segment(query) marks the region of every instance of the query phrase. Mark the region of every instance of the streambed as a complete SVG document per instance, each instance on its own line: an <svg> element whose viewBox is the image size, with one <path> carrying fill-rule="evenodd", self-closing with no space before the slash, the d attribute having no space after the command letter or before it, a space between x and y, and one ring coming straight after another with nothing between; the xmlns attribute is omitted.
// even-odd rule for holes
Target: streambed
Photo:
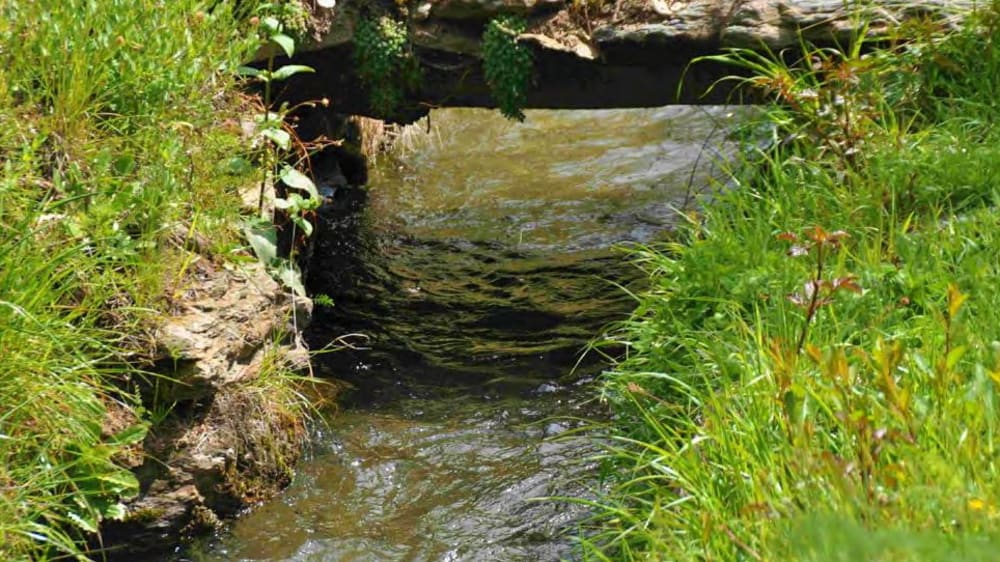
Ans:
<svg viewBox="0 0 1000 562"><path fill-rule="evenodd" d="M373 171L364 211L333 218L321 230L310 275L311 291L331 296L336 306L319 308L307 337L315 350L345 333L364 333L367 340L354 339L359 348L316 357L318 374L344 379L353 386L328 426L316 435L316 451L284 495L232 523L222 534L192 546L173 560L394 561L550 561L573 558L573 537L588 511L579 504L532 500L544 496L587 497L598 484L593 443L571 431L584 419L598 419L604 414L587 383L602 367L598 353L579 355L586 343L610 323L627 315L633 304L619 285L638 287L642 280L614 247L656 240L714 175L713 155L732 116L726 108L671 108L586 111L529 111L525 124L513 124L490 111L463 109L436 111L397 142L398 158L383 157Z"/></svg>

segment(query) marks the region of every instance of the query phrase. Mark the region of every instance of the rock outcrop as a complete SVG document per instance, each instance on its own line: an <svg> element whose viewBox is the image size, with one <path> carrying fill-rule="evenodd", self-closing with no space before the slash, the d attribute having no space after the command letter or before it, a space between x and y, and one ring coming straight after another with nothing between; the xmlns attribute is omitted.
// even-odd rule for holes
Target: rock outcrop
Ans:
<svg viewBox="0 0 1000 562"><path fill-rule="evenodd" d="M408 23L410 40L423 72L422 86L408 94L405 106L393 116L377 115L366 105L366 92L360 87L352 61L352 44L361 10L348 1L318 15L322 28L295 61L315 67L317 74L295 76L285 91L289 101L326 98L333 102L333 111L344 114L364 114L409 121L426 113L432 106L494 106L482 74L481 53L483 28L492 17L508 14L526 17L530 27L518 40L534 50L534 85L528 96L528 108L601 108L730 102L732 91L720 86L706 95L709 86L734 69L710 62L690 63L701 56L717 54L730 47L778 50L798 47L800 39L833 45L845 45L854 40L862 27L869 36L883 36L910 18L926 17L944 26L953 25L974 5L971 0L876 1L805 0L416 0L398 14Z"/></svg>
<svg viewBox="0 0 1000 562"><path fill-rule="evenodd" d="M310 317L311 301L290 296L256 263L241 265L225 264L194 255L194 261L174 303L175 314L163 319L154 336L159 348L154 370L164 377L152 377L143 389L145 402L169 408L144 442L142 455L134 455L134 468L142 486L141 496L128 503L128 515L123 522L107 522L102 529L103 540L114 558L134 561L136 553L172 547L180 537L213 528L220 520L276 492L291 480L291 468L303 449L305 432L302 418L290 410L273 378L285 370L302 369L309 360L296 345L275 343L295 340L296 328L302 329Z"/></svg>

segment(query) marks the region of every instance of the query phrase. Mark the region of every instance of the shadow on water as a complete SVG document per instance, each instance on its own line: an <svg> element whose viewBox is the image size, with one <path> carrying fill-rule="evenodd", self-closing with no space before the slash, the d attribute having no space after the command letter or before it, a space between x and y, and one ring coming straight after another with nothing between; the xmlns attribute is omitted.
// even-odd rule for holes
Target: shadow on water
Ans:
<svg viewBox="0 0 1000 562"><path fill-rule="evenodd" d="M334 307L319 307L306 337L314 350L349 332L366 334L365 348L317 356L315 366L319 374L346 380L352 387L328 428L317 436L317 453L300 470L291 488L281 497L233 523L227 531L185 553L188 560L459 561L546 561L572 558L572 537L587 511L579 505L531 500L541 496L584 496L596 485L595 446L583 437L545 438L564 434L576 424L567 418L599 418L602 409L591 399L586 384L602 367L595 354L579 356L586 343L631 311L632 302L620 285L636 287L642 280L614 248L618 244L654 242L676 220L678 209L693 202L692 186L705 186L714 172L704 148L720 146L719 123L732 119L725 108L672 108L573 112L531 111L525 124L512 124L482 109L437 111L397 140L397 158L383 158L372 174L362 212L329 211L321 226L309 275L310 290L332 297Z"/></svg>

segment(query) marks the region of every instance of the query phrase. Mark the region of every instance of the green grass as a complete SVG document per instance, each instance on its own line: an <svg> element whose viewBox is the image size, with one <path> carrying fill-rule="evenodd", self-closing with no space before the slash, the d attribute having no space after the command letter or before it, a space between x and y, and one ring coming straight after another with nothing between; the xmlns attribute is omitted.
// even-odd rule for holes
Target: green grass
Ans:
<svg viewBox="0 0 1000 562"><path fill-rule="evenodd" d="M992 560L1000 543L1000 296L996 283L1000 275L1000 136L992 126L1000 116L994 95L1000 85L1000 4L972 18L962 31L940 33L927 26L907 30L917 40L843 55L806 46L814 64L789 67L773 56L736 51L721 58L753 72L752 81L774 100L748 131L771 131L780 144L748 152L747 164L734 171L735 188L720 193L667 244L633 250L633 258L650 276L652 288L637 297L637 310L612 338L628 350L605 380L605 396L616 409L604 468L609 488L585 548L594 560Z"/></svg>
<svg viewBox="0 0 1000 562"><path fill-rule="evenodd" d="M192 257L182 239L197 236L211 241L209 250L223 259L240 246L238 187L253 184L256 176L233 173L232 160L248 152L238 121L250 103L239 93L233 71L258 45L254 31L241 24L227 3L203 0L0 0L0 560L80 558L86 556L85 545L103 518L122 516L120 501L137 493L137 481L121 462L125 451L145 435L148 415L159 405L141 404L136 390L151 343L146 335L161 313L169 310Z"/></svg>

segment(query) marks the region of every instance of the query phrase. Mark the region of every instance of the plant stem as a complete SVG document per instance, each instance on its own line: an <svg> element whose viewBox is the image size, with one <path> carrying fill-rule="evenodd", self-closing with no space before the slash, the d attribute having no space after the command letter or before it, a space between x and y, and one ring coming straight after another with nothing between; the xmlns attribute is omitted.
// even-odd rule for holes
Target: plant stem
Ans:
<svg viewBox="0 0 1000 562"><path fill-rule="evenodd" d="M798 339L796 347L796 354L800 355L808 334L810 325L818 309L819 295L822 286L821 283L823 271L823 243L821 242L816 244L817 254L817 265L815 277L812 281L812 287L810 291L810 301L807 310L807 315Z"/></svg>
<svg viewBox="0 0 1000 562"><path fill-rule="evenodd" d="M263 204L267 180L273 173L274 160L273 155L273 151L270 143L266 143L265 154L265 174L261 182L258 201L258 215L262 215L263 211ZM268 78L265 82L264 93L264 106L265 110L264 117L264 122L267 124L270 118L271 96L271 78L273 75L274 56L273 53L268 56Z"/></svg>

